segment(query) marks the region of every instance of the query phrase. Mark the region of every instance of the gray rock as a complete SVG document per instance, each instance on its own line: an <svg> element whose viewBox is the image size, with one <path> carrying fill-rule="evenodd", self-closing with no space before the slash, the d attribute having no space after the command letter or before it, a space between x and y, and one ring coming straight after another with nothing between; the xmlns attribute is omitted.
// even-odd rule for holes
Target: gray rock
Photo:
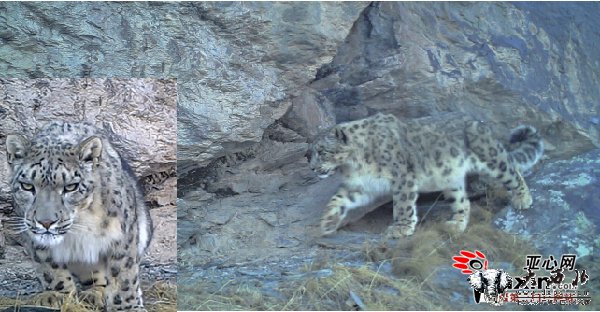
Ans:
<svg viewBox="0 0 600 312"><path fill-rule="evenodd" d="M275 227L280 225L279 222L279 217L278 217L276 212L263 212L259 213L259 218L271 226Z"/></svg>
<svg viewBox="0 0 600 312"><path fill-rule="evenodd" d="M284 237L280 237L276 239L276 247L279 248L287 248L296 247L300 245L301 243L297 240L292 238L292 239Z"/></svg>
<svg viewBox="0 0 600 312"><path fill-rule="evenodd" d="M228 223L234 216L235 215L234 211L224 210L220 211L218 211L213 213L209 213L205 216L204 221L210 222L215 224L218 225L224 225Z"/></svg>
<svg viewBox="0 0 600 312"><path fill-rule="evenodd" d="M299 95L292 99L292 104L286 115L281 118L282 122L289 128L294 130L305 137L312 138L327 129L335 125L335 117L332 103L324 96L321 93L309 88L307 88Z"/></svg>
<svg viewBox="0 0 600 312"><path fill-rule="evenodd" d="M542 254L558 256L568 253L574 253L580 258L588 255L599 256L600 241L598 237L600 226L600 213L597 208L600 207L600 198L598 194L598 186L600 182L600 150L593 151L570 159L545 163L541 170L531 175L528 179L528 184L534 198L534 203L531 209L523 211L516 211L509 207L499 212L496 216L494 222L505 231L521 235L530 239L534 246L539 249Z"/></svg>

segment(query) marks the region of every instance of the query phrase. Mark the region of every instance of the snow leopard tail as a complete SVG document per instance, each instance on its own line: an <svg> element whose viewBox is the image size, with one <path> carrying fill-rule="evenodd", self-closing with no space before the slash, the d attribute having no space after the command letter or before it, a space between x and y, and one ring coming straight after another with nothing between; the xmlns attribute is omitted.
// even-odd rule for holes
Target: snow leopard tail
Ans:
<svg viewBox="0 0 600 312"><path fill-rule="evenodd" d="M526 171L535 165L539 161L543 154L544 149L543 140L537 130L531 126L523 125L515 128L511 131L510 142L508 147L510 160L516 165L518 169L522 172Z"/></svg>

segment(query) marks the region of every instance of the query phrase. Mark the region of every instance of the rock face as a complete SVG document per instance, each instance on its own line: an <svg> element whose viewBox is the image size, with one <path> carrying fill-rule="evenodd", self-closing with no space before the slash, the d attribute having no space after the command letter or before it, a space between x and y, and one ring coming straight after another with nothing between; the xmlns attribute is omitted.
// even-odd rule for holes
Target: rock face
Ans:
<svg viewBox="0 0 600 312"><path fill-rule="evenodd" d="M195 167L205 165L216 156L241 149L261 140L265 129L289 109L291 95L299 93L298 89L314 78L317 68L331 60L337 50L337 46L346 36L352 24L366 3L327 3L323 2L299 3L250 3L226 3L195 4L194 16L190 16L199 31L183 43L177 42L182 52L189 50L186 46L199 51L199 60L180 71L187 79L181 79L181 101L179 107L179 143L178 152L179 172L185 173L190 166ZM180 11L190 9L180 6Z"/></svg>
<svg viewBox="0 0 600 312"><path fill-rule="evenodd" d="M264 3L258 2L156 3L80 3L76 4L54 3L0 3L0 36L2 43L0 50L0 72L7 77L31 78L64 76L73 77L177 77L179 89L178 123L179 133L179 170L183 173L194 167L202 167L216 157L245 148L261 140L265 129L286 112L290 104L290 97L313 78L318 68L332 59L366 2L332 3Z"/></svg>
<svg viewBox="0 0 600 312"><path fill-rule="evenodd" d="M346 3L341 5L324 3L218 3L211 3L27 3L4 3L0 4L3 44L0 50L3 75L24 78L47 76L177 76L180 88L179 119L180 159L184 173L188 166L201 167L217 156L266 140L265 131L280 117L284 129L310 138L320 128L341 121L363 117L375 111L386 111L409 118L454 111L463 112L491 121L501 130L522 121L541 127L551 144L569 138L559 149L550 149L550 155L563 156L585 150L598 143L598 69L596 42L600 39L595 14L600 8L597 3L571 4L515 3ZM147 171L145 158L140 164L142 172ZM32 112L32 107L20 111L23 116ZM302 142L292 133L293 141Z"/></svg>
<svg viewBox="0 0 600 312"><path fill-rule="evenodd" d="M599 21L594 17L600 10L599 3L576 4L444 3L381 2L372 4L365 9L331 63L321 67L315 81L309 85L332 103L338 122L366 117L376 111L384 111L408 118L434 115L448 111L465 113L489 122L501 133L521 123L527 123L537 126L551 144L547 154L552 157L568 157L591 149L600 143L598 114L600 91L597 87L600 77L596 74L600 69L598 47L592 43L600 40ZM560 150L552 148L560 144Z"/></svg>
<svg viewBox="0 0 600 312"><path fill-rule="evenodd" d="M529 186L534 197L534 205L530 210L517 212L512 209L505 209L497 214L495 222L502 230L528 238L542 254L547 255L576 254L580 257L591 255L595 258L600 256L600 242L598 238L600 225L600 213L597 209L600 205L600 197L597 190L600 183L600 149L580 155L568 160L563 160L545 163L541 170L527 178Z"/></svg>
<svg viewBox="0 0 600 312"><path fill-rule="evenodd" d="M52 120L85 121L105 130L120 153L128 162L138 177L148 188L148 197L163 205L175 204L176 184L163 184L169 177L174 175L176 163L176 110L177 88L175 80L139 79L87 79L18 79L0 80L0 136L4 137L10 133L21 133L30 138L42 125ZM0 151L0 177L2 194L9 194L5 151L3 147Z"/></svg>
<svg viewBox="0 0 600 312"><path fill-rule="evenodd" d="M540 128L549 139L548 156L565 158L591 149L600 143L598 107L599 103L597 46L599 22L595 17L600 8L598 3L365 3L231 3L0 3L0 69L3 76L25 78L68 76L73 77L177 77L179 86L178 125L178 170L183 176L195 168L202 168L218 157L241 151L261 141L267 128L279 119L282 125L308 138L338 121L360 118L379 110L410 118L450 111L463 112L488 121L500 132L521 123L530 123Z"/></svg>

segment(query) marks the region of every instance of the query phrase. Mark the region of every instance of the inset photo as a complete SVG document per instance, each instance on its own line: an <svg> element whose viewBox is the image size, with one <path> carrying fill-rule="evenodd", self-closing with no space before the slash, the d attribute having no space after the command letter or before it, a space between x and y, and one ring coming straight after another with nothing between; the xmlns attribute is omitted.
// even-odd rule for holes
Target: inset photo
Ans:
<svg viewBox="0 0 600 312"><path fill-rule="evenodd" d="M74 78L70 79L0 79L0 137L4 146L0 153L0 301L0 307L25 311L27 306L35 306L37 311L55 308L71 311L176 311L176 202L177 182L176 173L177 87L175 79L155 79Z"/></svg>

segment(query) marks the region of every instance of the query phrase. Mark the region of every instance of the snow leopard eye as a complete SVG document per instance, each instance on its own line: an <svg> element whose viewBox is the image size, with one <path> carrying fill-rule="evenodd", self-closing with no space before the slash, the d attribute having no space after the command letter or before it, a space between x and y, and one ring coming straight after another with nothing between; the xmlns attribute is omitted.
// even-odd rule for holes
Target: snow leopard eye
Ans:
<svg viewBox="0 0 600 312"><path fill-rule="evenodd" d="M64 191L67 192L72 192L78 189L79 183L74 183L67 185L64 187Z"/></svg>
<svg viewBox="0 0 600 312"><path fill-rule="evenodd" d="M21 182L20 185L21 185L21 189L25 191L32 192L34 192L34 186L32 184Z"/></svg>

